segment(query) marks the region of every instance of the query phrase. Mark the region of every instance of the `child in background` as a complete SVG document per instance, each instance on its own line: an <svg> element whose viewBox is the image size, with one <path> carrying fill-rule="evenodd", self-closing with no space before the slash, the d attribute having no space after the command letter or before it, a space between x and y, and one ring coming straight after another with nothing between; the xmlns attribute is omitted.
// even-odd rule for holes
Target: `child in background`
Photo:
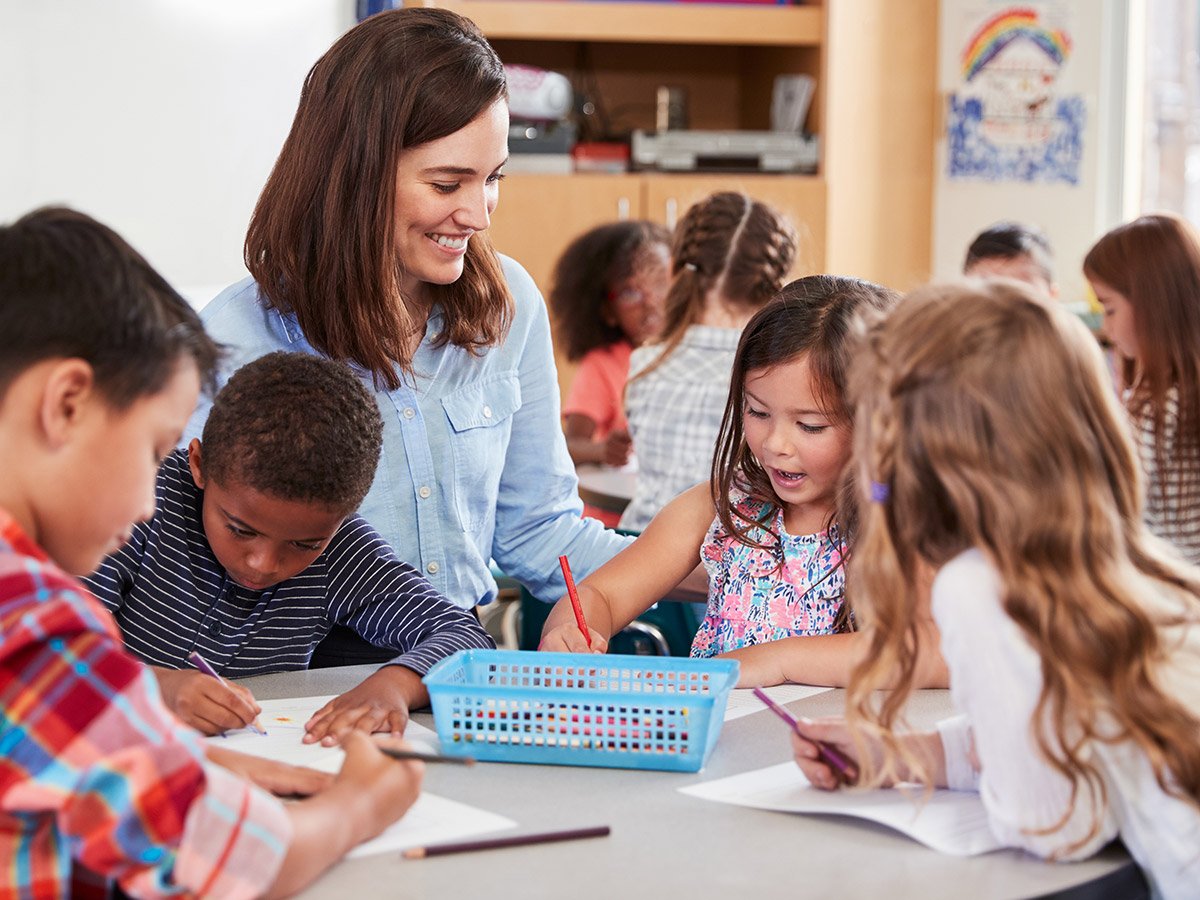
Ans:
<svg viewBox="0 0 1200 900"><path fill-rule="evenodd" d="M870 648L851 684L848 721L802 722L794 743L798 763L815 786L830 789L838 783L808 739L829 741L857 760L857 781L870 786L919 779L959 790L979 790L992 832L1005 843L1051 859L1078 859L1095 853L1118 834L1155 886L1154 897L1193 898L1200 875L1200 571L1164 552L1141 523L1141 492L1136 457L1097 344L1081 322L1018 286L996 283L919 289L871 332L851 371L851 396L856 404L854 469L863 501L854 571L856 612ZM959 716L926 734L892 730L913 688L915 627L929 574L934 572L932 606ZM885 698L871 693L886 684L896 688Z"/></svg>
<svg viewBox="0 0 1200 900"><path fill-rule="evenodd" d="M848 362L848 332L857 313L887 309L892 293L866 281L820 275L793 281L746 325L737 350L711 481L691 488L667 505L631 546L580 584L578 592L592 637L592 651L604 652L609 637L674 588L701 560L709 576L708 609L690 651L693 658L725 654L740 661L742 686L794 682L845 685L861 645L844 602L844 568L848 545L844 519L837 514L837 497L850 447L850 411L844 398L844 375ZM586 642L576 624L569 600L560 600L546 622L542 649L587 652ZM935 659L923 675L933 684L939 673Z"/></svg>
<svg viewBox="0 0 1200 900"><path fill-rule="evenodd" d="M1176 215L1148 215L1111 230L1094 245L1084 259L1083 270L1104 311L1104 331L1119 355L1117 376L1147 481L1145 514L1151 531L1174 544L1187 560L1200 564L1200 244L1193 229Z"/></svg>
<svg viewBox="0 0 1200 900"><path fill-rule="evenodd" d="M1004 220L998 222L979 233L968 248L963 266L963 273L968 276L985 278L1002 277L1025 282L1053 300L1059 293L1053 270L1053 253L1048 237L1038 228Z"/></svg>
<svg viewBox="0 0 1200 900"><path fill-rule="evenodd" d="M569 360L580 362L562 411L568 448L574 462L624 466L629 460L631 444L623 407L623 400L631 352L656 334L663 324L663 302L670 283L669 232L661 226L646 221L626 221L603 225L586 232L571 243L557 262L549 302L555 318L560 345ZM584 513L615 527L620 515L586 506Z"/></svg>
<svg viewBox="0 0 1200 900"><path fill-rule="evenodd" d="M374 398L346 365L309 354L274 352L241 367L216 396L201 439L169 455L159 469L155 518L134 528L131 538L86 581L117 619L129 650L153 668L169 709L208 735L249 724L260 710L248 691L203 674L189 664L189 654L197 651L220 675L235 678L307 668L315 647L335 624L346 625L371 644L391 650L392 661L317 712L307 724L305 740L333 743L352 728L403 733L409 710L429 703L421 678L433 663L461 649L495 646L474 615L444 600L421 575L400 560L367 521L353 514L373 480L380 451L382 423Z"/></svg>
<svg viewBox="0 0 1200 900"><path fill-rule="evenodd" d="M779 291L796 255L796 232L775 210L740 193L721 192L692 205L678 224L673 238L671 268L673 279L666 300L666 321L657 341L633 351L624 405L639 464L635 494L619 521L622 528L640 532L670 500L709 476L739 335L746 322Z"/></svg>
<svg viewBox="0 0 1200 900"><path fill-rule="evenodd" d="M296 892L363 839L372 837L405 812L418 795L422 767L386 759L364 735L351 735L341 773L334 778L204 745L165 708L149 670L124 650L113 619L73 576L85 574L127 537L134 522L152 515L157 462L176 444L203 382L211 383L218 351L188 304L118 235L80 213L46 208L0 229L0 496L0 868L0 896L47 898L96 894L95 878L112 879L138 898L176 894L236 898ZM287 806L226 769L245 773L282 794L321 793Z"/></svg>

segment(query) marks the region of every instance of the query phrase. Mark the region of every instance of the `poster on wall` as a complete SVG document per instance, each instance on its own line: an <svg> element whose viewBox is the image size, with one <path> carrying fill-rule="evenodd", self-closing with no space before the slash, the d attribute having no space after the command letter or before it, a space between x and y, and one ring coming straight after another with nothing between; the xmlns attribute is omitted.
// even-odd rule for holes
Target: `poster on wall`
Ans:
<svg viewBox="0 0 1200 900"><path fill-rule="evenodd" d="M1067 2L985 2L966 4L961 21L959 64L949 96L947 123L947 174L950 179L995 182L1031 182L1079 185L1087 108L1081 91L1073 89L1071 8Z"/></svg>

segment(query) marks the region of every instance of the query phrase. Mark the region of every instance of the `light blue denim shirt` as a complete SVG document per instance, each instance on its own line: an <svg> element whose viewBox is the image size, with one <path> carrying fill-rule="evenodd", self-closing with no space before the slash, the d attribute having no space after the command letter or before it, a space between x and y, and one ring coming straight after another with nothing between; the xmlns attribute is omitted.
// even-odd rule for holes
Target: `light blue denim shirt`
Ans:
<svg viewBox="0 0 1200 900"><path fill-rule="evenodd" d="M519 263L502 256L501 264L515 301L515 318L505 341L477 356L461 347L432 345L445 320L436 307L412 363L417 377L395 390L374 390L384 424L382 453L375 480L359 511L393 546L400 558L421 571L442 594L463 607L492 602L497 592L489 558L543 600L555 600L566 592L557 557L567 553L577 580L595 570L630 542L591 519L582 519L576 476L560 425L560 403L546 308L536 285ZM274 350L317 352L306 340L294 316L264 306L255 282L248 278L224 290L201 313L210 335L230 348L221 371L222 384L237 367ZM190 421L184 440L200 435L211 404L206 399ZM368 373L358 370L366 385L375 387Z"/></svg>

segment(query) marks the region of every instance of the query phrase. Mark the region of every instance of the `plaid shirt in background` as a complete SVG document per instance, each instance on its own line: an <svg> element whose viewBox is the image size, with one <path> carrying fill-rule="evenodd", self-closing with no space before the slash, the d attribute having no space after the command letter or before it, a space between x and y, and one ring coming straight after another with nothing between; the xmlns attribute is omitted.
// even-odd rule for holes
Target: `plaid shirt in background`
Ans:
<svg viewBox="0 0 1200 900"><path fill-rule="evenodd" d="M156 682L149 670L124 652L114 622L100 604L48 559L5 510L0 509L0 898L67 898L78 866L115 880L136 897L157 897L184 892L225 898L257 896L272 884L290 841L291 823L279 801L223 769L205 762L199 735L177 722L162 704Z"/></svg>
<svg viewBox="0 0 1200 900"><path fill-rule="evenodd" d="M709 481L715 446L728 395L733 361L741 332L733 328L692 325L668 358L644 377L636 377L656 361L662 349L658 346L639 347L632 355L625 400L626 412L638 464L635 494L619 521L622 528L641 532L667 503L695 484Z"/></svg>

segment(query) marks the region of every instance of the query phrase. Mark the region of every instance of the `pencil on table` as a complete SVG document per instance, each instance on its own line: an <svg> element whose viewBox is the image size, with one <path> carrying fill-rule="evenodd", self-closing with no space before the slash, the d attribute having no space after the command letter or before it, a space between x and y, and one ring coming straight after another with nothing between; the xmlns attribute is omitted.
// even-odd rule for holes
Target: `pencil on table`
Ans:
<svg viewBox="0 0 1200 900"><path fill-rule="evenodd" d="M587 828L528 834L505 837L448 843L407 849L403 853L404 858L415 859L465 852L556 842L606 836L610 834L610 826L598 826Z"/></svg>
<svg viewBox="0 0 1200 900"><path fill-rule="evenodd" d="M578 627L585 638L588 647L591 648L592 644L589 631L584 616L574 580L570 569L568 560L566 555L559 555L560 566L566 583L567 589Z"/></svg>

